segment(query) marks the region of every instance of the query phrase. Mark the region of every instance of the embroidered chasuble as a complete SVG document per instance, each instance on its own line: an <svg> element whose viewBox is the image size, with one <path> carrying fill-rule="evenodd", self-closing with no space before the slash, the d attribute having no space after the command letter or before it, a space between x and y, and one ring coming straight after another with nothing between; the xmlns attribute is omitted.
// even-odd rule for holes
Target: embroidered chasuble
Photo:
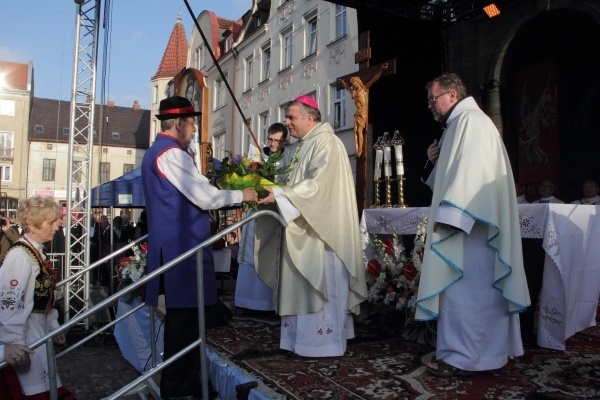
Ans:
<svg viewBox="0 0 600 400"><path fill-rule="evenodd" d="M290 222L283 232L265 218L258 219L256 223L255 261L258 274L267 285L274 288L275 304L280 315L300 315L319 311L328 300L325 271L328 266L323 264L326 245L340 259L349 275L349 294L347 311L357 314L361 313L359 305L367 298L367 291L360 238L358 216L354 186L354 181L345 148L328 123L321 123L303 137L295 149L286 150L294 165L287 177L287 183L282 188L290 202L298 209L301 215ZM277 240L278 233L282 235L281 240Z"/></svg>

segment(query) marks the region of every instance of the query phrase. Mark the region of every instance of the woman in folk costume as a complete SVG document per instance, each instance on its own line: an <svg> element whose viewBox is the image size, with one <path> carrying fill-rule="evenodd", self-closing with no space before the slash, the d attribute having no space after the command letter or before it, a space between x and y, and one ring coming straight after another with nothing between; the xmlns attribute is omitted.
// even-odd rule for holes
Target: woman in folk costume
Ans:
<svg viewBox="0 0 600 400"><path fill-rule="evenodd" d="M34 196L22 202L18 210L17 218L26 231L23 237L12 245L6 255L0 268L0 342L7 344L15 343L29 345L59 327L57 310L53 308L56 279L52 264L43 251L43 243L51 240L58 229L61 216L60 206L52 198L43 196ZM0 371L0 399L48 399L50 386L46 344L35 349L35 353L22 355L12 367L7 367ZM61 385L60 377L56 376L59 399L73 399L73 395ZM62 333L53 338L55 344L65 344L65 334Z"/></svg>

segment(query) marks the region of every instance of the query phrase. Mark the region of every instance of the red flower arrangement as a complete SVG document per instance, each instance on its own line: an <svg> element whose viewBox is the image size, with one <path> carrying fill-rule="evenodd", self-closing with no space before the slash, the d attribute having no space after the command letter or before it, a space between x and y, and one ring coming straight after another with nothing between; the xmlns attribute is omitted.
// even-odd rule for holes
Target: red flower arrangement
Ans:
<svg viewBox="0 0 600 400"><path fill-rule="evenodd" d="M368 261L366 270L367 274L368 298L371 314L386 313L397 311L404 311L406 315L404 321L405 325L410 324L414 319L415 308L426 232L427 218L425 215L419 223L416 236L414 240L414 247L409 260L405 255L405 250L395 231L391 239L382 240L376 237L370 240L370 245L377 257Z"/></svg>
<svg viewBox="0 0 600 400"><path fill-rule="evenodd" d="M125 257L121 259L117 268L117 278L119 282L117 290L120 290L141 279L146 274L147 256L147 243L141 244L143 245L133 247L134 256ZM131 303L133 299L141 299L144 293L144 287L142 286L122 298L123 301L129 304Z"/></svg>

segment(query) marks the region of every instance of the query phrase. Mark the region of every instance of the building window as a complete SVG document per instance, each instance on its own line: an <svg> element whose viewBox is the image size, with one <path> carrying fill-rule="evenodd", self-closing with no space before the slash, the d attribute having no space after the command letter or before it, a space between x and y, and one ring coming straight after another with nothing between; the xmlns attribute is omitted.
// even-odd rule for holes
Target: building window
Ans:
<svg viewBox="0 0 600 400"><path fill-rule="evenodd" d="M213 135L213 149L214 157L218 159L218 160L222 160L226 157L225 146L225 132L220 132L220 133Z"/></svg>
<svg viewBox="0 0 600 400"><path fill-rule="evenodd" d="M14 117L15 115L15 101L13 100L0 100L0 115L5 116L10 116Z"/></svg>
<svg viewBox="0 0 600 400"><path fill-rule="evenodd" d="M154 104L158 103L159 93L158 85L155 85L153 88L153 104Z"/></svg>
<svg viewBox="0 0 600 400"><path fill-rule="evenodd" d="M314 54L317 50L317 17L315 16L310 18L307 22L306 39L306 55Z"/></svg>
<svg viewBox="0 0 600 400"><path fill-rule="evenodd" d="M100 166L99 171L100 173L99 178L100 180L100 184L110 181L110 163L106 162L100 162Z"/></svg>
<svg viewBox="0 0 600 400"><path fill-rule="evenodd" d="M11 182L12 180L12 166L10 165L0 165L0 173L1 181L4 182Z"/></svg>
<svg viewBox="0 0 600 400"><path fill-rule="evenodd" d="M201 45L196 48L194 55L193 66L197 69L201 69L205 66L204 53L204 47L205 46Z"/></svg>
<svg viewBox="0 0 600 400"><path fill-rule="evenodd" d="M252 88L253 84L253 57L251 56L245 59L245 90L249 90Z"/></svg>
<svg viewBox="0 0 600 400"><path fill-rule="evenodd" d="M292 30L282 34L282 45L283 43L282 50L282 70L291 66L292 64L292 38L293 40Z"/></svg>
<svg viewBox="0 0 600 400"><path fill-rule="evenodd" d="M279 106L279 116L278 120L285 124L287 107L288 107L289 103L289 102Z"/></svg>
<svg viewBox="0 0 600 400"><path fill-rule="evenodd" d="M35 133L43 133L44 131L44 126L42 125L35 125L34 128Z"/></svg>
<svg viewBox="0 0 600 400"><path fill-rule="evenodd" d="M267 134L269 126L269 116L268 111L264 113L260 114L259 119L260 126L259 128L261 135L262 138L265 139L269 136Z"/></svg>
<svg viewBox="0 0 600 400"><path fill-rule="evenodd" d="M270 47L271 46L262 48L262 73L261 80L265 80L270 78L270 71L271 51Z"/></svg>
<svg viewBox="0 0 600 400"><path fill-rule="evenodd" d="M53 148L53 144L47 144L47 150L52 150Z"/></svg>
<svg viewBox="0 0 600 400"><path fill-rule="evenodd" d="M135 167L134 164L123 164L123 174L126 174L134 170Z"/></svg>
<svg viewBox="0 0 600 400"><path fill-rule="evenodd" d="M120 133L118 132L112 132L112 139L120 139Z"/></svg>
<svg viewBox="0 0 600 400"><path fill-rule="evenodd" d="M13 158L14 154L14 132L0 132L0 157Z"/></svg>
<svg viewBox="0 0 600 400"><path fill-rule="evenodd" d="M127 151L127 155L132 155L132 150L128 149Z"/></svg>
<svg viewBox="0 0 600 400"><path fill-rule="evenodd" d="M252 127L252 122L251 118L247 118L248 125L244 124L243 125L244 138L246 146L247 149L248 147L248 154L249 156L253 156L255 154L250 154L250 144L255 145L254 141L252 139L249 131L248 126ZM260 144L260 138L257 138L257 140Z"/></svg>
<svg viewBox="0 0 600 400"><path fill-rule="evenodd" d="M55 179L55 174L56 160L54 159L48 159L44 158L43 161L43 169L42 180L45 181L54 181Z"/></svg>
<svg viewBox="0 0 600 400"><path fill-rule="evenodd" d="M63 127L62 132L63 135L69 135L70 133L70 128L68 127Z"/></svg>
<svg viewBox="0 0 600 400"><path fill-rule="evenodd" d="M82 166L82 161L73 161L73 181L78 182L76 183L81 183L82 171L81 172Z"/></svg>
<svg viewBox="0 0 600 400"><path fill-rule="evenodd" d="M335 84L332 88L334 92L333 99L334 97L334 102L333 106L334 112L334 130L340 129L346 126L346 90L343 88L339 89Z"/></svg>
<svg viewBox="0 0 600 400"><path fill-rule="evenodd" d="M346 29L346 6L336 5L335 18L335 26L336 30L335 35L335 39L345 36L347 34Z"/></svg>
<svg viewBox="0 0 600 400"><path fill-rule="evenodd" d="M226 53L232 49L233 45L233 39L232 34L230 31L229 34L224 40L224 44L223 45L224 49L224 53Z"/></svg>
<svg viewBox="0 0 600 400"><path fill-rule="evenodd" d="M215 109L224 106L226 103L226 86L224 81L220 78L219 78L215 80ZM227 79L227 75L225 72L225 79Z"/></svg>

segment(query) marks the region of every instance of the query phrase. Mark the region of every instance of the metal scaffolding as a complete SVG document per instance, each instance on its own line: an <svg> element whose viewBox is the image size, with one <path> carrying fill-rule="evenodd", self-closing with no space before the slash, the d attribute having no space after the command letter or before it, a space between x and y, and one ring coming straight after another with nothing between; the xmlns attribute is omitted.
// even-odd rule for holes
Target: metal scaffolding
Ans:
<svg viewBox="0 0 600 400"><path fill-rule="evenodd" d="M94 136L94 120L97 58L100 9L101 0L75 0L77 8L70 120L70 130L67 191L67 223L70 233L67 237L65 258L68 275L72 275L90 264L90 212L91 202L89 197L91 192ZM64 316L66 322L73 316L80 314L90 307L90 272L68 283L65 292Z"/></svg>

